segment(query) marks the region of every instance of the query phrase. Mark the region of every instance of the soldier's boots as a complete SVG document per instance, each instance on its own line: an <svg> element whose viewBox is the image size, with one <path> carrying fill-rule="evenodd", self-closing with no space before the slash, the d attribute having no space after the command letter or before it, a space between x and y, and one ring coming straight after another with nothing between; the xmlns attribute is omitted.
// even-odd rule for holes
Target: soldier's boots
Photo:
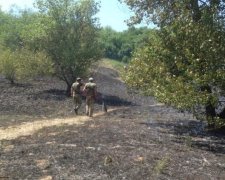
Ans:
<svg viewBox="0 0 225 180"><path fill-rule="evenodd" d="M78 109L75 108L74 110L76 115L78 115Z"/></svg>

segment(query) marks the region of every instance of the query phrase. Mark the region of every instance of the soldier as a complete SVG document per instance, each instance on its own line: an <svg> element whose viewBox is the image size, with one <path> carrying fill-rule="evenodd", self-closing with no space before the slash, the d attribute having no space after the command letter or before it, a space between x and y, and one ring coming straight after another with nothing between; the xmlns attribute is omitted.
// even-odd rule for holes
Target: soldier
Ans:
<svg viewBox="0 0 225 180"><path fill-rule="evenodd" d="M92 117L93 115L94 102L97 94L97 90L96 83L92 82L95 80L91 77L89 78L89 82L85 84L84 89L85 94L86 92L86 115Z"/></svg>
<svg viewBox="0 0 225 180"><path fill-rule="evenodd" d="M74 110L76 114L78 114L78 110L81 106L82 102L81 91L81 86L83 85L82 80L82 79L78 77L76 80L76 82L72 84L71 89L71 96L73 97L74 105Z"/></svg>

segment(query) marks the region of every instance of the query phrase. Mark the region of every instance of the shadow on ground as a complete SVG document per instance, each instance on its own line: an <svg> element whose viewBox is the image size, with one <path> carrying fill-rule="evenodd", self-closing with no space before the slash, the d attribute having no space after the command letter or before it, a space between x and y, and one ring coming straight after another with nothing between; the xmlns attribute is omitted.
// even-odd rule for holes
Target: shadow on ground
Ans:
<svg viewBox="0 0 225 180"><path fill-rule="evenodd" d="M167 122L167 120L164 120L164 122L155 121L153 122L142 122L139 124L156 129L160 129L158 131L166 136L171 135L175 137L175 138L171 140L176 143L181 144L187 143L190 146L195 149L201 149L205 151L209 151L216 154L225 154L225 132L208 131L203 122L197 121L188 120L187 122L183 121L177 122Z"/></svg>
<svg viewBox="0 0 225 180"><path fill-rule="evenodd" d="M97 99L96 103L101 104L104 102L107 106L129 106L133 104L132 102L125 99L123 99L117 96L109 95L104 95L100 94L99 96L102 98Z"/></svg>

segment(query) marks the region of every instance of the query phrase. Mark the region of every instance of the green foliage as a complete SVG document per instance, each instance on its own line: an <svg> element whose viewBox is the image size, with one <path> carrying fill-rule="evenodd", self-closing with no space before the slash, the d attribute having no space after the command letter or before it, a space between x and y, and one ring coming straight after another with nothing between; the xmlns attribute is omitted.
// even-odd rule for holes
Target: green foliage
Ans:
<svg viewBox="0 0 225 180"><path fill-rule="evenodd" d="M11 13L0 12L0 20L1 24L0 31L0 42L4 47L8 48L13 51L25 47L29 47L30 51L31 50L37 51L41 49L40 46L40 41L46 37L45 30L45 29L49 27L42 26L42 21L44 21L45 17L40 14L36 12L33 12L29 10L17 10L19 11L15 14Z"/></svg>
<svg viewBox="0 0 225 180"><path fill-rule="evenodd" d="M150 39L149 44L135 53L133 60L132 60L124 78L129 85L140 89L148 95L153 95L166 104L172 105L180 109L185 109L189 110L193 109L197 106L201 105L205 106L207 115L214 119L215 115L215 109L222 91L224 93L225 71L225 59L224 55L225 49L225 31L223 11L221 9L224 4L217 3L216 5L204 3L198 6L197 1L183 2L177 1L172 4L157 1L149 1L150 4L154 2L157 7L167 7L171 9L170 16L166 10L156 11L152 12L151 7L147 10L141 6L143 2L132 1L126 1L148 14L144 18L158 17L156 22L161 28Z"/></svg>
<svg viewBox="0 0 225 180"><path fill-rule="evenodd" d="M154 167L153 171L156 175L160 175L162 172L163 174L163 172L167 167L169 163L170 159L168 156L165 156L165 157L157 161L155 166Z"/></svg>
<svg viewBox="0 0 225 180"><path fill-rule="evenodd" d="M193 140L191 136L185 136L184 138L184 142L187 147L190 148L193 146Z"/></svg>
<svg viewBox="0 0 225 180"><path fill-rule="evenodd" d="M23 48L13 53L17 56L16 57L18 62L18 68L17 70L18 78L21 79L29 78L37 76L49 75L53 74L54 70L53 69L53 65L51 61L46 55L45 53L40 51L34 52L31 51L25 48Z"/></svg>
<svg viewBox="0 0 225 180"><path fill-rule="evenodd" d="M107 28L103 28L100 32L100 41L102 44L104 51L104 55L106 58L115 59L119 61L121 61L125 63L129 62L132 56L132 54L135 50L136 49L144 46L147 41L148 37L148 36L153 30L145 28L133 28L135 27L130 28L126 31L121 32L117 32L111 28L109 27L105 27Z"/></svg>
<svg viewBox="0 0 225 180"><path fill-rule="evenodd" d="M92 63L98 60L101 56L101 51L99 47L98 36L98 19L94 17L98 10L98 3L96 3L92 0L72 1L72 0L55 1L51 0L37 0L37 7L39 8L41 15L45 17L41 24L44 28L44 34L47 36L43 36L42 43L41 47L45 50L48 55L53 61L56 75L67 83L69 89L75 77L84 75Z"/></svg>
<svg viewBox="0 0 225 180"><path fill-rule="evenodd" d="M98 37L99 33L98 19L95 16L98 11L99 5L92 0L83 0L79 1L67 0L60 1L46 0L36 0L36 7L41 11L37 12L33 12L29 10L18 10L16 14L11 13L7 13L0 11L0 20L1 24L0 31L0 44L7 49L8 59L4 58L5 64L10 62L11 58L13 63L10 63L10 67L15 67L16 78L24 78L28 76L32 77L38 74L45 74L54 71L55 75L65 81L69 87L77 76L81 76L85 74L90 66L101 57L102 53L99 47Z"/></svg>
<svg viewBox="0 0 225 180"><path fill-rule="evenodd" d="M12 14L4 13L4 12L0 10L0 25L1 23L0 30L0 40L1 44L11 49L13 49L15 50L19 45L20 47L21 39L19 35L19 26L17 17L13 16Z"/></svg>
<svg viewBox="0 0 225 180"><path fill-rule="evenodd" d="M30 78L41 75L46 75L53 74L52 64L50 60L47 57L44 52L37 52L35 53L27 49L23 48L20 49L15 51L11 51L10 49L2 50L2 52L0 56L0 73L2 73L5 77L7 79L12 83L13 83L18 79L25 79Z"/></svg>
<svg viewBox="0 0 225 180"><path fill-rule="evenodd" d="M1 73L12 83L18 79L24 79L34 77L40 75L45 75L53 73L53 66L51 60L47 56L45 52L40 50L41 49L39 45L38 41L47 35L44 32L44 27L40 26L41 21L43 20L43 16L40 15L27 10L22 10L24 11L20 11L16 14L11 13L11 14L0 11L0 19L1 23L0 30L0 42L1 48L0 61Z"/></svg>
<svg viewBox="0 0 225 180"><path fill-rule="evenodd" d="M103 28L100 32L100 42L101 42L104 49L104 55L106 58L115 59L120 59L118 53L121 47L122 42L120 38L120 33L116 31L109 27L105 27L107 28Z"/></svg>
<svg viewBox="0 0 225 180"><path fill-rule="evenodd" d="M218 19L223 26L225 25L224 16L225 16L224 11L225 5L224 0L179 0L141 0L143 1L137 0L118 0L127 4L134 13L134 14L130 19L128 23L131 25L138 24L143 21L146 21L147 23L152 22L159 27L163 27L169 25L173 22L177 20L181 20L186 22L186 20L191 18L193 21L197 21L201 20L209 24L216 22L212 19Z"/></svg>
<svg viewBox="0 0 225 180"><path fill-rule="evenodd" d="M8 50L5 50L7 51L1 52L0 61L0 73L2 73L5 77L7 79L12 83L14 83L16 77L17 65L16 61L15 60L15 55L13 54Z"/></svg>
<svg viewBox="0 0 225 180"><path fill-rule="evenodd" d="M21 24L19 32L20 32L20 36L22 41L22 45L25 46L29 47L29 49L36 51L41 51L42 47L42 40L46 38L47 36L46 31L49 27L51 23L49 19L44 15L34 12L29 11L27 10L23 10L20 15L19 22ZM43 24L43 22L46 22L46 24Z"/></svg>

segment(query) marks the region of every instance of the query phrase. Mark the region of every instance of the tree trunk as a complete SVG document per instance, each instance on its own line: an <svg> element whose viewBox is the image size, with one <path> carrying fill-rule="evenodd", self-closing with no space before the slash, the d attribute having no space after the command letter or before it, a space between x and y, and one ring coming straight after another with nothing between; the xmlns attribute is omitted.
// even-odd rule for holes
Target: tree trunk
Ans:
<svg viewBox="0 0 225 180"><path fill-rule="evenodd" d="M192 15L194 23L195 22L199 22L201 19L201 12L199 7L198 0L190 0L191 9L193 14Z"/></svg>
<svg viewBox="0 0 225 180"><path fill-rule="evenodd" d="M215 108L209 101L205 108L206 112L206 116L208 123L209 128L215 128L215 124L216 126L214 118L216 117L216 113Z"/></svg>
<svg viewBox="0 0 225 180"><path fill-rule="evenodd" d="M72 84L69 84L67 83L66 95L69 97L71 96L71 88Z"/></svg>
<svg viewBox="0 0 225 180"><path fill-rule="evenodd" d="M219 116L220 119L224 119L225 122L225 108L221 111L223 112L220 112L218 116Z"/></svg>
<svg viewBox="0 0 225 180"><path fill-rule="evenodd" d="M215 128L215 124L216 126L214 119L216 116L216 112L215 108L212 104L210 100L210 98L205 106L206 117L208 124L209 127L211 128ZM201 91L207 91L210 95L212 92L212 90L210 86L208 85L203 86L201 87Z"/></svg>
<svg viewBox="0 0 225 180"><path fill-rule="evenodd" d="M12 84L15 84L14 79L10 79L10 83Z"/></svg>

